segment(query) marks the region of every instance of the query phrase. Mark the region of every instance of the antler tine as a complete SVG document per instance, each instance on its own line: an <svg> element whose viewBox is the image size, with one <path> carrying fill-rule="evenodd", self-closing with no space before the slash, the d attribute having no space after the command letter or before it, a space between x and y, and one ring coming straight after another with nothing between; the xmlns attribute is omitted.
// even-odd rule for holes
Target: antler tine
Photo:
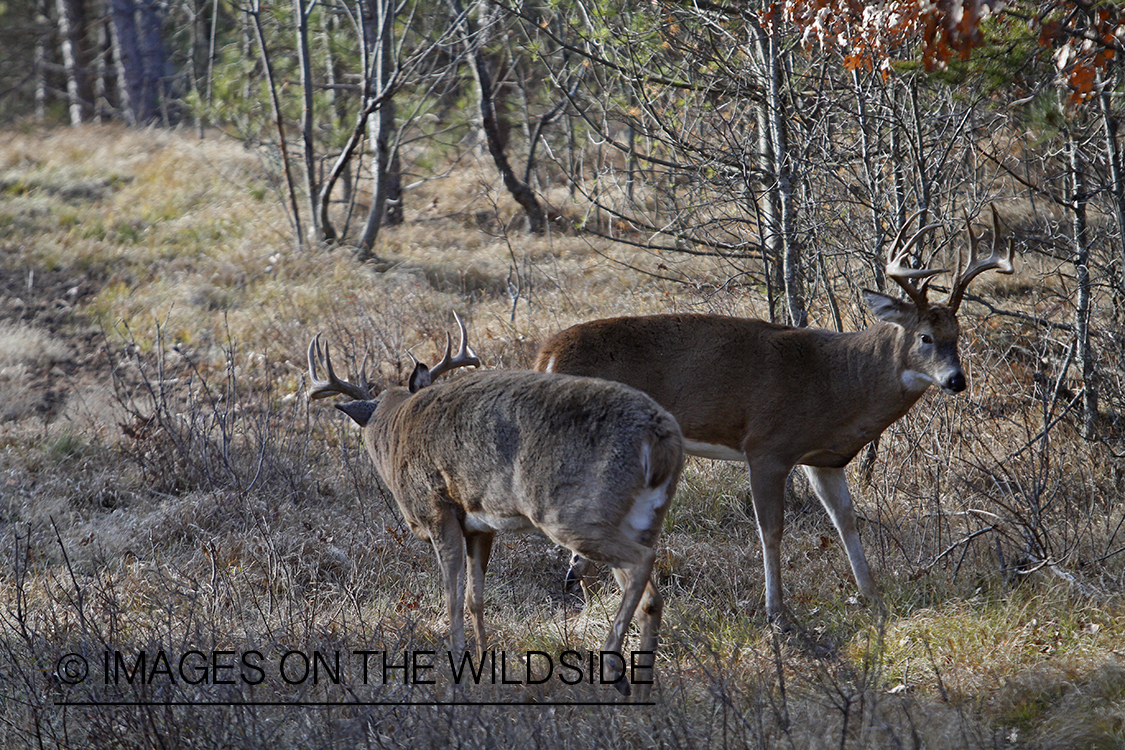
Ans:
<svg viewBox="0 0 1125 750"><path fill-rule="evenodd" d="M969 248L968 265L962 271L960 252L957 257L957 271L954 276L954 282L946 303L954 312L958 308L964 293L974 278L986 270L994 270L1002 274L1012 274L1014 270L1013 260L1014 256L1014 240L1009 236L1006 246L1002 247L1000 236L1000 227L998 215L994 205L990 204L993 230L992 247L990 254L986 257L977 257L977 241L980 237L973 232L967 211L965 215L966 230L969 240Z"/></svg>
<svg viewBox="0 0 1125 750"><path fill-rule="evenodd" d="M457 355L451 359L451 337L447 332L447 342L445 354L440 362L430 369L430 379L434 380L445 372L459 367L472 366L480 366L481 361L468 345L466 327L458 314L454 311L454 316L460 331L460 343Z"/></svg>
<svg viewBox="0 0 1125 750"><path fill-rule="evenodd" d="M905 265L904 261L912 248L924 234L940 226L939 224L928 224L918 229L904 245L902 240L908 228L923 211L916 212L902 225L893 242L888 253L889 258L884 273L896 282L919 307L927 306L927 292L931 277L944 273L948 269L914 269ZM921 287L915 286L914 280L924 280Z"/></svg>
<svg viewBox="0 0 1125 750"><path fill-rule="evenodd" d="M367 372L367 367L369 356L369 352L365 351L363 359L361 362L359 373L360 383L365 389L369 386L370 382Z"/></svg>
<svg viewBox="0 0 1125 750"><path fill-rule="evenodd" d="M894 255L896 250L900 245L904 236L911 225L926 209L919 209L909 216L900 228L891 244L891 254ZM906 246L908 250L910 246L917 237L917 232Z"/></svg>
<svg viewBox="0 0 1125 750"><path fill-rule="evenodd" d="M310 343L308 350L308 361L310 381L309 399L314 400L323 398L338 394L342 394L357 400L370 400L371 395L366 387L341 380L336 376L330 358L329 348L326 342L322 353L319 343L320 333L317 333ZM317 361L322 362L327 374L326 379L320 379L317 374Z"/></svg>

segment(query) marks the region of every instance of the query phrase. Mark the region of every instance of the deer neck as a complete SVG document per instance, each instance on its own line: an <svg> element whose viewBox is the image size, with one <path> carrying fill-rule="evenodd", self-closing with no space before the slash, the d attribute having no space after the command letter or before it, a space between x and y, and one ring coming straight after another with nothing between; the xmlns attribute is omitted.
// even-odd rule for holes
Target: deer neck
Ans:
<svg viewBox="0 0 1125 750"><path fill-rule="evenodd" d="M396 428L395 422L403 416L403 407L413 394L403 387L392 387L380 394L374 414L364 429L364 441L369 453L379 472L389 484L392 480L395 465L402 459L398 456L403 448L396 436L404 433Z"/></svg>
<svg viewBox="0 0 1125 750"><path fill-rule="evenodd" d="M873 412L883 414L888 425L901 416L920 398L930 384L930 380L911 368L909 360L910 342L906 331L897 325L877 321L874 325L855 334L851 344L852 357L856 360L852 365L852 369L861 371L856 380L862 384L867 400L876 407Z"/></svg>

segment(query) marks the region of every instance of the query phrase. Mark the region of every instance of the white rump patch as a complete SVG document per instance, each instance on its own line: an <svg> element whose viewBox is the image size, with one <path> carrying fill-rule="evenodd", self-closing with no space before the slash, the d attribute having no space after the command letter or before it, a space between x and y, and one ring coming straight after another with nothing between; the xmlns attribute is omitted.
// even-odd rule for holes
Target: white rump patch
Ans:
<svg viewBox="0 0 1125 750"><path fill-rule="evenodd" d="M625 524L638 532L648 531L653 525L657 511L661 508L667 500L668 488L668 481L658 487L645 489L636 495L631 509L625 519Z"/></svg>
<svg viewBox="0 0 1125 750"><path fill-rule="evenodd" d="M688 454L716 460L721 460L745 462L746 458L745 454L741 452L722 445L704 443L684 438L684 444L685 450Z"/></svg>
<svg viewBox="0 0 1125 750"><path fill-rule="evenodd" d="M655 520L655 515L668 499L667 494L670 479L657 487L646 487L634 497L634 501L624 523L639 533L650 529ZM641 457L641 469L647 486L652 480L651 445L647 442L642 446Z"/></svg>

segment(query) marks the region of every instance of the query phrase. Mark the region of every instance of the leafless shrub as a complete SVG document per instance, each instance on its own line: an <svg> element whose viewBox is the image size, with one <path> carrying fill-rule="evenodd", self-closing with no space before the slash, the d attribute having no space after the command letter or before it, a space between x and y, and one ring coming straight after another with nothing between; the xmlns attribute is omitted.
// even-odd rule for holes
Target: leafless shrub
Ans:
<svg viewBox="0 0 1125 750"><path fill-rule="evenodd" d="M156 355L143 357L134 342L128 347L133 353L114 369L115 392L127 418L119 426L126 439L123 450L137 464L154 493L177 493L188 489L227 490L242 494L262 486L278 491L298 492L315 482L309 471L308 416L303 399L291 400L287 405L270 392L271 377L258 378L259 385L250 385L243 373L254 364L239 360L233 342L224 350L225 362L221 368L209 368L194 360L191 355L167 349L165 340L158 334Z"/></svg>

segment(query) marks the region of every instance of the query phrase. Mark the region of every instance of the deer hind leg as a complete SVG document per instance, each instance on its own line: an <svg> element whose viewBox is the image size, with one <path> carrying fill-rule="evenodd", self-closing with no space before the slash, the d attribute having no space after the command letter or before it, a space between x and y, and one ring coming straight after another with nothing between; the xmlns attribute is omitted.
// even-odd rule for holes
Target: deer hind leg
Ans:
<svg viewBox="0 0 1125 750"><path fill-rule="evenodd" d="M876 603L881 601L878 588L873 579L857 532L855 511L843 468L825 468L802 466L815 493L828 513L842 541L857 584L863 596Z"/></svg>
<svg viewBox="0 0 1125 750"><path fill-rule="evenodd" d="M787 624L784 618L780 572L780 548L784 522L784 489L789 467L750 464L749 469L752 498L763 554L766 611L768 619L784 628Z"/></svg>
<svg viewBox="0 0 1125 750"><path fill-rule="evenodd" d="M643 598L648 606L641 610L642 650L655 651L656 634L662 612L662 599L650 580L655 557L653 549L631 542L626 542L632 549L634 563L614 562L614 574L622 590L622 600L602 649L606 652L616 652L624 659L622 648L628 627ZM620 664L622 672L620 679L613 686L624 695L630 695L631 689L628 679L629 659Z"/></svg>
<svg viewBox="0 0 1125 750"><path fill-rule="evenodd" d="M483 584L491 552L494 534L490 533L474 533L466 535L466 548L469 567L466 583L466 601L471 614L476 642L476 649L478 660L482 660L486 641L483 611Z"/></svg>
<svg viewBox="0 0 1125 750"><path fill-rule="evenodd" d="M655 662L658 645L658 633L662 618L663 600L661 595L652 580L650 575L637 609L640 628L640 646L638 656L635 660L630 659L630 671L636 666L638 681L634 683L636 688L636 701L642 702L647 700L651 687L648 683L655 680Z"/></svg>
<svg viewBox="0 0 1125 750"><path fill-rule="evenodd" d="M464 622L465 583L464 579L465 563L464 537L459 523L453 513L445 513L438 526L430 530L430 536L442 572L445 600L450 627L450 636L451 650L458 655L465 651Z"/></svg>

